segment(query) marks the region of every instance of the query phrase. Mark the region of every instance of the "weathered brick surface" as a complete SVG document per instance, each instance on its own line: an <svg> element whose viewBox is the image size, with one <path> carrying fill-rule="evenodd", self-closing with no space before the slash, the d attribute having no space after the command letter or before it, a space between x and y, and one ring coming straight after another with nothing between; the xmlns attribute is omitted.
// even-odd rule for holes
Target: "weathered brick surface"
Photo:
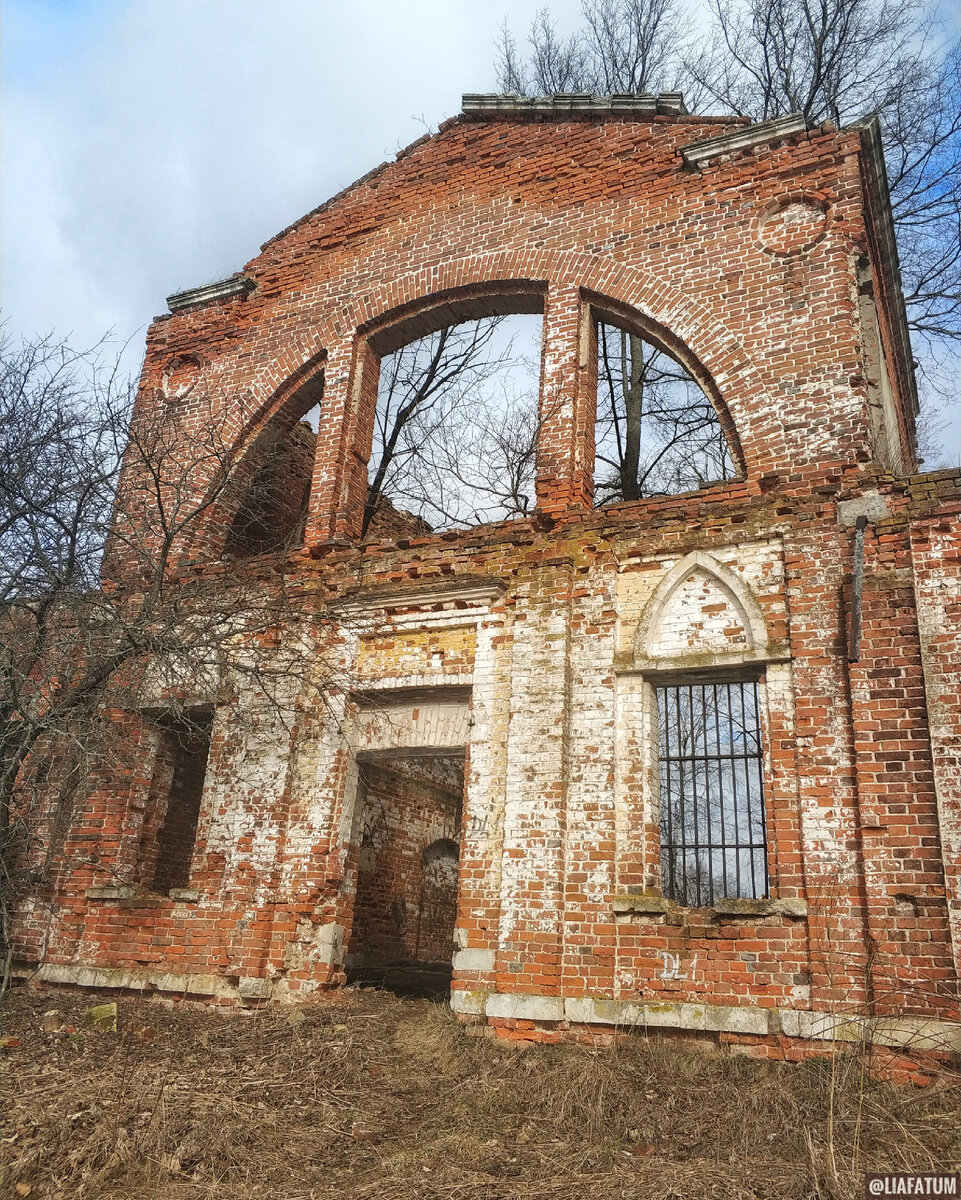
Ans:
<svg viewBox="0 0 961 1200"><path fill-rule="evenodd" d="M48 977L146 980L151 972L228 1000L245 979L267 980L277 999L296 999L340 980L354 922L373 926L433 822L393 787L391 861L367 895L357 756L399 751L465 752L465 782L460 847L453 1004L465 1020L485 1020L502 1035L556 1038L620 1023L707 1031L758 1054L796 1058L855 1028L902 1055L956 1044L961 826L958 477L948 474L894 478L883 465L914 462L911 372L896 338L900 310L882 262L881 210L859 132L817 128L685 169L680 148L736 127L718 118L612 116L607 118L455 120L272 240L244 270L257 286L247 295L181 309L150 327L139 410L179 403L187 421L203 419L197 395L214 396L222 427L245 453L273 423L290 429L324 386L304 549L288 555L287 574L326 607L326 660L348 683L320 705L303 696L292 726L244 699L217 710L189 884L197 899L173 899L142 886L131 895L87 897L86 888L143 878L136 820L153 777L156 738L144 727L126 774L96 781L67 846L68 860L45 933L39 906L23 913L24 947L44 945ZM386 524L359 544L380 355L450 320L511 310L545 313L536 512L531 518L442 535ZM661 901L654 682L744 672L760 678L770 899L751 908L684 909ZM597 318L606 314L670 348L714 399L742 476L689 495L590 508ZM860 647L849 662L856 512L868 513ZM192 557L217 559L234 515L221 505ZM870 277L877 324L865 328L864 278ZM888 416L874 412L882 376Z"/></svg>
<svg viewBox="0 0 961 1200"><path fill-rule="evenodd" d="M357 884L346 960L348 965L369 966L394 963L450 961L453 951L453 934L456 915L457 858L452 845L460 838L463 774L459 762L441 759L397 759L378 764L367 763L362 769L363 795L362 830L356 855Z"/></svg>

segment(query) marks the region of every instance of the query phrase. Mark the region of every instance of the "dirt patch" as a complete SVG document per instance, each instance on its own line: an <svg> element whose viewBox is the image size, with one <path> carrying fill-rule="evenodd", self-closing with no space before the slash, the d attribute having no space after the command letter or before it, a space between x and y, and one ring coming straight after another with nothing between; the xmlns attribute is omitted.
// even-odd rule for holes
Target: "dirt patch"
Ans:
<svg viewBox="0 0 961 1200"><path fill-rule="evenodd" d="M796 1200L861 1197L865 1170L958 1168L958 1087L950 1077L927 1089L904 1089L870 1080L858 1056L794 1066L753 1062L625 1035L613 1050L542 1046L525 1049L467 1036L446 1007L369 990L348 989L310 1007L242 1012L75 991L15 992L6 1001L5 1036L19 1043L3 1050L5 1195L48 1200L228 1200L362 1200L576 1200ZM118 1006L118 1030L83 1024L88 1007L115 999Z"/></svg>

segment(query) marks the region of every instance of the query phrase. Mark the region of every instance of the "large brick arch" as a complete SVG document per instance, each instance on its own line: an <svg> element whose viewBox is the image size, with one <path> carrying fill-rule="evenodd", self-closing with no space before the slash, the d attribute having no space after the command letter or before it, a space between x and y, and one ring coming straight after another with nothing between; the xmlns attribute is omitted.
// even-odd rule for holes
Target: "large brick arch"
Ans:
<svg viewBox="0 0 961 1200"><path fill-rule="evenodd" d="M362 352L372 346L378 356L446 323L488 313L534 311L554 294L576 293L584 303L621 312L687 366L713 400L739 466L748 478L762 474L768 461L780 457L781 430L776 405L764 402L768 390L741 343L708 307L647 272L612 259L583 254L536 251L528 256L512 251L452 259L433 268L400 274L366 295L325 314L316 327L293 336L281 355L263 364L248 393L249 418L238 431L236 457L241 465L270 423L287 419L305 377L322 369L341 385L342 403L326 416L337 428L326 433L340 442L332 456L335 476L323 487L316 476L312 509L316 518L318 505L342 512L352 483L343 472L369 434L358 421L359 388L352 386ZM572 342L568 349L571 358L578 352ZM352 489L355 494L361 483L355 478Z"/></svg>
<svg viewBox="0 0 961 1200"><path fill-rule="evenodd" d="M774 403L763 404L770 392L735 333L725 326L715 311L665 280L615 259L580 253L536 251L527 256L513 250L458 258L427 270L414 270L393 279L338 312L337 321L343 329L372 329L403 319L409 311L445 302L456 292L483 291L525 283L546 285L547 290L574 288L614 301L641 314L651 325L664 329L684 347L714 383L718 397L726 405L741 438L752 450L745 450L746 464L765 453L760 440L780 439L780 423L765 423L765 429L753 431L759 408L774 413Z"/></svg>
<svg viewBox="0 0 961 1200"><path fill-rule="evenodd" d="M331 348L340 345L342 362L348 342L371 342L386 353L385 332L433 309L441 312L453 303L518 294L579 289L587 298L598 297L639 314L647 330L668 332L671 345L684 347L683 361L708 389L729 432L735 429L734 450L749 478L763 472L767 460L781 458L782 429L770 391L739 340L709 307L648 272L610 258L571 252L533 251L527 255L515 250L459 257L437 265L394 276L369 293L325 314L314 329L294 336L282 356L263 365L251 388L251 411L260 415L238 434L243 440L254 438L267 423L281 416L292 382L306 360L331 355ZM355 414L344 412L346 423L353 428ZM519 311L507 304L501 311Z"/></svg>

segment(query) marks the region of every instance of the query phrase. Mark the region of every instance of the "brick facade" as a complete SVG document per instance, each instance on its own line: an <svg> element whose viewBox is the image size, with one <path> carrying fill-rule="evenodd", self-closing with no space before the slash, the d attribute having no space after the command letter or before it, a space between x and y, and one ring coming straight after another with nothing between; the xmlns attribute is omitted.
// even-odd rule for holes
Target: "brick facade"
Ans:
<svg viewBox="0 0 961 1200"><path fill-rule="evenodd" d="M282 540L294 529L309 448L314 458L303 547L280 552L326 628L326 652L349 683L322 706L304 701L293 726L247 697L217 708L187 885L169 895L145 877L131 825L159 767L147 722L125 779L96 780L65 850L96 833L102 858L64 873L50 923L29 905L21 919L22 944L50 979L158 988L226 999L297 1001L344 979L344 959L362 922L384 949L391 904L411 912L424 885L426 849L439 838L459 843L452 1007L508 1036L552 1037L625 1025L702 1031L760 1054L792 1057L865 1034L894 1053L958 1051L957 965L961 934L961 634L957 475L913 474L916 401L875 131L685 116L675 103L602 106L479 102L268 242L233 281L178 296L149 330L138 412L178 404L189 423L198 394L214 398L221 430L252 479L269 438L297 443L289 481L274 504ZM473 315L543 313L536 512L530 518L435 535L392 515L359 542L381 357L415 337ZM690 909L663 898L655 686L670 679L759 681L769 894ZM591 507L597 320L641 332L684 364L714 402L741 475L695 493ZM183 562L268 547L263 527L239 529L228 503L214 506L203 542L181 548ZM362 763L416 753L464 763L463 810L442 787ZM389 867L362 835L372 779L394 837ZM389 953L421 954L398 919ZM298 421L323 393L316 439ZM853 590L857 541L863 539L863 589ZM859 644L851 646L853 608L861 617Z"/></svg>

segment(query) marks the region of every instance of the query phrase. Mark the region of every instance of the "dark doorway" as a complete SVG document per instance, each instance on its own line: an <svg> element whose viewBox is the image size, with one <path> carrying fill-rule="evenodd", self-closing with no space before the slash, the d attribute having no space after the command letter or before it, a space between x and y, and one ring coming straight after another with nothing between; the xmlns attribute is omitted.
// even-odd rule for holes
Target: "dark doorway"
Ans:
<svg viewBox="0 0 961 1200"><path fill-rule="evenodd" d="M354 847L357 880L352 928L347 948L346 967L348 983L382 987L400 994L446 1000L450 988L457 895L459 844L464 782L463 755L406 755L397 753L372 756L360 763L358 838Z"/></svg>

